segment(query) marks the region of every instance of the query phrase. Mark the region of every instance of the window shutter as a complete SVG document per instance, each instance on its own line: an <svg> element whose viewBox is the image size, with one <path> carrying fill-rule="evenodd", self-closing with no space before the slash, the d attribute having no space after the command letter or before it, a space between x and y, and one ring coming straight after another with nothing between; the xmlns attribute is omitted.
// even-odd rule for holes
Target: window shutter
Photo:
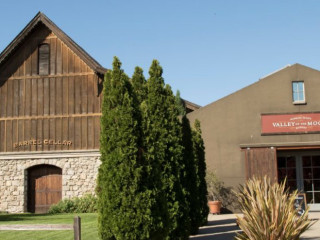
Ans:
<svg viewBox="0 0 320 240"><path fill-rule="evenodd" d="M49 44L43 44L39 46L38 51L38 69L39 75L48 75L49 73L49 63L50 55L49 50L50 52Z"/></svg>

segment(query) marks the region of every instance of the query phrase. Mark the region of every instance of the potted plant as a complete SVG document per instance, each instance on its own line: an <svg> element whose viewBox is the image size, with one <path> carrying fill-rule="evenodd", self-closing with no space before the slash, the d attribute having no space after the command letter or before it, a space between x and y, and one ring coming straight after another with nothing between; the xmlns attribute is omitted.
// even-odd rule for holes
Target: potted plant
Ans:
<svg viewBox="0 0 320 240"><path fill-rule="evenodd" d="M221 210L222 203L221 200L221 194L223 187L223 182L220 181L214 172L210 171L207 171L206 176L207 189L208 193L207 197L208 201L209 211L211 214L220 214Z"/></svg>

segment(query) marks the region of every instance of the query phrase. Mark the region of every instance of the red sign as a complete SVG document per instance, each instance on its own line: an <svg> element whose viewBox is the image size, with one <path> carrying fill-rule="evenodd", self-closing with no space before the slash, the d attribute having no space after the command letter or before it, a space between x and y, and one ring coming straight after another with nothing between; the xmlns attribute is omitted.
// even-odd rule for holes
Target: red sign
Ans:
<svg viewBox="0 0 320 240"><path fill-rule="evenodd" d="M272 115L261 115L261 134L268 134L291 133L309 133L320 132L320 113L304 113L302 114L294 114Z"/></svg>

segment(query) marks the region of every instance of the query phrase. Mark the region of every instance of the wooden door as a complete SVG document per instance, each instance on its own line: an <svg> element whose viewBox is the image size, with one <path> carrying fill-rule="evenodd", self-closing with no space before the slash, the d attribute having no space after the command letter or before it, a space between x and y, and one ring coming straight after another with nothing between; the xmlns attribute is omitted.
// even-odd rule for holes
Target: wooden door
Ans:
<svg viewBox="0 0 320 240"><path fill-rule="evenodd" d="M49 209L52 204L55 204L61 200L62 194L62 170L57 167L49 165L40 165L30 168L28 171L28 211L38 213L46 213Z"/></svg>
<svg viewBox="0 0 320 240"><path fill-rule="evenodd" d="M254 176L258 178L263 178L266 174L273 182L277 182L277 174L276 149L274 148L252 148L245 150L246 152L246 169L247 179L251 178Z"/></svg>

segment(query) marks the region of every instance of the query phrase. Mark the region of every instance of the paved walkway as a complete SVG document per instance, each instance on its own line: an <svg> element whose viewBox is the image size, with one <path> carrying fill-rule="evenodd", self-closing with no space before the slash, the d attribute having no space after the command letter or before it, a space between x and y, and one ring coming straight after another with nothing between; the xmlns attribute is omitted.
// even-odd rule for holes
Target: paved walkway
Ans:
<svg viewBox="0 0 320 240"><path fill-rule="evenodd" d="M191 236L190 239L195 240L210 240L208 239L217 240L233 240L237 232L241 232L240 228L236 224L236 214L230 214L212 215L210 214L208 218L208 225L203 227L199 231L199 235ZM313 226L301 236L301 240L320 240L320 212L310 212L308 217L315 222Z"/></svg>

